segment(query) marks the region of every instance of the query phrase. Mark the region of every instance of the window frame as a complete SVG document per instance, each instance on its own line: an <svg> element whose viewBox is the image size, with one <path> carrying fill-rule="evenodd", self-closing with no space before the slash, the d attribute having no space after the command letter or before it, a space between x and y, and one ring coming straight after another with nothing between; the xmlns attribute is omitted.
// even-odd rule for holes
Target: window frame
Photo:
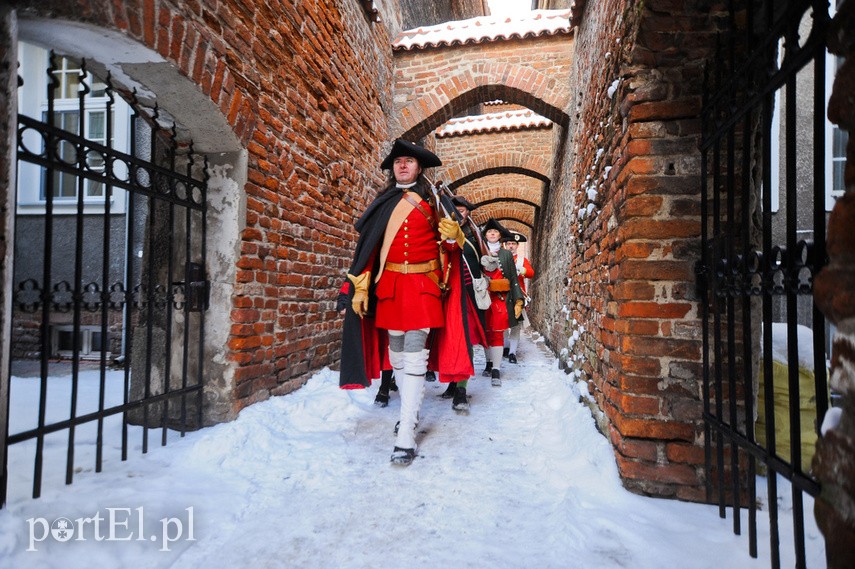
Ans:
<svg viewBox="0 0 855 569"><path fill-rule="evenodd" d="M45 71L49 66L49 50L21 41L19 45L19 72L24 80L18 91L18 112L44 122L47 118L48 77ZM86 137L96 142L100 142L121 152L130 153L130 120L133 109L116 93L113 98L112 140L90 138L91 115L99 112L104 113L106 126L106 111L109 97L105 94L95 97L87 97L84 104ZM19 161L18 169L17 214L42 215L46 213L46 200L45 186L47 171L40 165ZM76 214L78 209L77 186L73 197L54 196L52 200L53 213L57 215ZM103 214L105 210L105 197L106 189L102 183L101 195L84 195L84 214ZM111 191L110 214L122 214L126 212L127 191L114 186ZM54 113L79 112L79 98L54 98ZM67 75L75 71L67 69L64 57L62 70L54 71ZM104 85L89 72L87 81L95 81L95 85ZM41 144L40 139L37 135L30 139L33 144ZM93 182L87 180L83 190L88 193L88 189ZM59 174L59 176L74 176L71 174Z"/></svg>

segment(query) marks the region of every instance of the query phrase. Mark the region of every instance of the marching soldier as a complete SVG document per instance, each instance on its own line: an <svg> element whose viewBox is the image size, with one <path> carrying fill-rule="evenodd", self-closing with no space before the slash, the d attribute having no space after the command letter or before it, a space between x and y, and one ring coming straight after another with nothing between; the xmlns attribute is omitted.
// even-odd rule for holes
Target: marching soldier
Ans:
<svg viewBox="0 0 855 569"><path fill-rule="evenodd" d="M489 253L483 256L481 262L485 275L490 278L489 288L491 299L491 304L486 316L486 329L488 345L487 354L487 364L483 375L491 377L491 384L496 387L501 386L501 364L505 330L514 326L520 321L523 307L524 295L520 287L519 280L512 254L501 246L501 238L509 233L499 222L492 218L484 225L484 233Z"/></svg>
<svg viewBox="0 0 855 569"><path fill-rule="evenodd" d="M400 465L409 465L416 455L415 430L424 393L425 376L429 354L428 337L431 329L443 327L445 321L442 302L442 276L438 241L453 237L444 231L451 226L460 229L456 222L447 219L441 228L435 211L430 202L431 188L423 173L424 169L441 165L440 159L432 152L411 142L398 138L380 167L390 171L389 181L354 225L359 233L353 262L347 276L353 285L344 324L340 386L345 389L366 388L373 378L379 377L381 364L378 355L378 329L388 332L388 357L394 372L401 401L400 418L390 462Z"/></svg>
<svg viewBox="0 0 855 569"><path fill-rule="evenodd" d="M519 284L524 296L524 307L521 320L516 325L509 328L505 335L505 350L509 363L516 364L517 360L516 353L519 342L520 333L523 326L527 325L527 317L525 313L525 309L531 300L526 291L525 279L530 279L534 277L534 271L529 260L523 256L518 254L519 243L524 243L528 240L521 233L512 232L503 238L505 248L511 252L513 256L515 266L519 277Z"/></svg>

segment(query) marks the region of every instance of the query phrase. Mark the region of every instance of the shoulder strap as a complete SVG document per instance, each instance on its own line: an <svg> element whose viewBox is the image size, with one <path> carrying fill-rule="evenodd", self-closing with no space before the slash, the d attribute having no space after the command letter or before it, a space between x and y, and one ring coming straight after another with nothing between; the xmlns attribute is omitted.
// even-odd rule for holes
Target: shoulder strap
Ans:
<svg viewBox="0 0 855 569"><path fill-rule="evenodd" d="M418 201L412 196L410 192L404 192L403 197L405 199L415 207L426 219L431 227L435 228L436 224L436 220L427 212L420 206L423 201Z"/></svg>

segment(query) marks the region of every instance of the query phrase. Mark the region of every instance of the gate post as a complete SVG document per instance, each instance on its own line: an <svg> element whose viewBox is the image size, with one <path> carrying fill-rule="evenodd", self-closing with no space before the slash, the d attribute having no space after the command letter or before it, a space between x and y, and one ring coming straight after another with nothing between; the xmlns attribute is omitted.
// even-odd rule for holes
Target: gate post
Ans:
<svg viewBox="0 0 855 569"><path fill-rule="evenodd" d="M0 280L0 508L5 503L7 478L6 469L6 444L8 417L10 354L12 270L14 230L16 171L14 158L16 145L17 85L17 29L15 13L9 6L0 6L0 205Z"/></svg>
<svg viewBox="0 0 855 569"><path fill-rule="evenodd" d="M829 218L827 246L830 263L816 278L815 299L817 304L838 330L833 342L830 380L832 389L842 394L842 401L836 409L830 409L831 419L825 422L825 432L818 442L813 469L823 488L815 503L815 516L826 541L826 554L829 569L849 568L855 556L855 415L855 297L855 239L851 229L855 222L855 110L855 0L843 0L831 25L828 37L829 51L845 59L835 79L828 110L829 119L849 133L845 171L846 192L837 202Z"/></svg>

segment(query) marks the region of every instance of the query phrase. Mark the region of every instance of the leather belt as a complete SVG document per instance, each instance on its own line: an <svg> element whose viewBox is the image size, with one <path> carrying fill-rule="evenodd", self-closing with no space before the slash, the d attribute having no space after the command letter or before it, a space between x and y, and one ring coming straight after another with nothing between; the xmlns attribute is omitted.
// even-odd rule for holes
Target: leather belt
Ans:
<svg viewBox="0 0 855 569"><path fill-rule="evenodd" d="M510 280L503 278L501 279L490 279L488 290L494 292L508 292L510 289Z"/></svg>
<svg viewBox="0 0 855 569"><path fill-rule="evenodd" d="M406 274L417 274L430 273L440 268L440 264L437 258L429 261L420 263L400 263L386 262L385 266L385 270Z"/></svg>

